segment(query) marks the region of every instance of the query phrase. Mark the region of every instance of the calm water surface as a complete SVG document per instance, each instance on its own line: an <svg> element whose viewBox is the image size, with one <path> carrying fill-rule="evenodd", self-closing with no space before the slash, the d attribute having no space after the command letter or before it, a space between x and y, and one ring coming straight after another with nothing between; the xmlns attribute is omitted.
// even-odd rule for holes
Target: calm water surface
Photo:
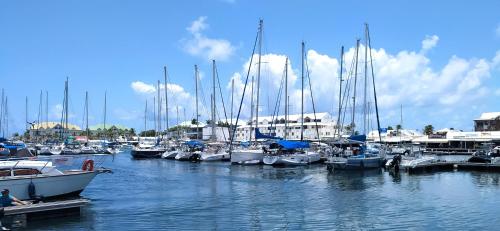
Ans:
<svg viewBox="0 0 500 231"><path fill-rule="evenodd" d="M114 173L98 175L81 195L92 200L91 205L83 209L81 216L33 222L28 223L28 229L39 230L237 230L244 230L334 230L383 229L408 230L465 229L498 230L500 225L500 174L473 172L441 172L429 174L411 175L403 174L395 175L382 171L360 172L337 172L329 175L324 165L288 168L276 168L268 166L238 166L223 162L193 163L168 160L132 160L129 153L120 153L113 158L107 157L102 165L113 169Z"/></svg>

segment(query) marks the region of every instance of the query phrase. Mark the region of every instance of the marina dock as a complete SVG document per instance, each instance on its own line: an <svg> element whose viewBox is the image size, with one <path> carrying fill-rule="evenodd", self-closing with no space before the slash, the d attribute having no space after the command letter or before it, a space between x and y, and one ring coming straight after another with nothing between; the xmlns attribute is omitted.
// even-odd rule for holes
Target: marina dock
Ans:
<svg viewBox="0 0 500 231"><path fill-rule="evenodd" d="M34 204L14 206L8 207L4 207L4 216L2 219L2 223L4 226L16 228L19 227L25 227L28 221L38 219L54 218L58 217L75 216L80 215L80 211L81 207L88 205L91 201L87 199L73 199L71 200L66 200L50 202L42 202Z"/></svg>
<svg viewBox="0 0 500 231"><path fill-rule="evenodd" d="M446 171L456 170L461 171L477 171L496 172L500 172L500 164L482 163L458 162L435 162L433 163L424 164L415 166L416 167L407 168L406 171L411 174L427 172Z"/></svg>

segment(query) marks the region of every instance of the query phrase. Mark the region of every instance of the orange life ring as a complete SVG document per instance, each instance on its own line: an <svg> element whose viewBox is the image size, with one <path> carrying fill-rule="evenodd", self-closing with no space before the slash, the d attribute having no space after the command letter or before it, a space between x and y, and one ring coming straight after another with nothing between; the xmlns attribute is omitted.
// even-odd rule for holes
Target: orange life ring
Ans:
<svg viewBox="0 0 500 231"><path fill-rule="evenodd" d="M93 171L94 169L94 161L90 159L86 159L88 160L85 160L82 166L82 170L87 171Z"/></svg>

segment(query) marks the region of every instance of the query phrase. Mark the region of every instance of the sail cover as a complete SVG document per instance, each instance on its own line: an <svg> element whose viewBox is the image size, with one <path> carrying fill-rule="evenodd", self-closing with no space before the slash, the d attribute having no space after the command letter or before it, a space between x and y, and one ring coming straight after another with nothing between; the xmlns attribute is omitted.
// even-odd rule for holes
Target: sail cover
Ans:
<svg viewBox="0 0 500 231"><path fill-rule="evenodd" d="M300 141L281 140L279 140L278 143L280 145L285 149L294 149L305 148L309 148L310 146L308 142Z"/></svg>

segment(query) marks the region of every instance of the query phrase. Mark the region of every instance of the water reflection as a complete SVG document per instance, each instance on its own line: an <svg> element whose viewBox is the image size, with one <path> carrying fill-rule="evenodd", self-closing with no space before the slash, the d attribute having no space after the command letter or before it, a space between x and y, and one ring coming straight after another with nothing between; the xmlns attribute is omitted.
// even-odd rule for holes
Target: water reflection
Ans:
<svg viewBox="0 0 500 231"><path fill-rule="evenodd" d="M330 174L322 164L302 167L240 166L225 162L195 163L166 160L133 160L128 153L117 154L114 160L108 158L103 166L112 168L115 173L99 175L81 195L91 199L93 204L83 209L83 216L30 223L28 229L59 230L155 230L159 229L180 230L270 230L274 229L305 230L325 230L340 229L344 230L375 229L421 230L448 229L495 229L500 220L496 214L500 205L499 192L500 175L478 172L440 172L412 175L375 170L367 171L336 171Z"/></svg>

